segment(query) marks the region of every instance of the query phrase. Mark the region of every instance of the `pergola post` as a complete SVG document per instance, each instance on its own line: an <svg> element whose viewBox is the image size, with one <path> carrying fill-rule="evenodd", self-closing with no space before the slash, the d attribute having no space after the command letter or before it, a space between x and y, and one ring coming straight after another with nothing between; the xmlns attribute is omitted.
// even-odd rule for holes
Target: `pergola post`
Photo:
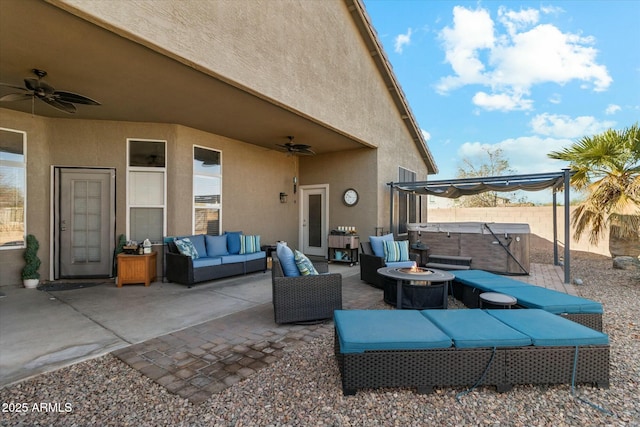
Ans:
<svg viewBox="0 0 640 427"><path fill-rule="evenodd" d="M390 185L390 223L389 232L394 234L395 235L393 228L394 220L394 187L393 182L392 182L387 185Z"/></svg>
<svg viewBox="0 0 640 427"><path fill-rule="evenodd" d="M554 265L559 265L558 252L557 228L557 192L555 188L553 190L553 203L552 207L553 223L553 243L554 261Z"/></svg>
<svg viewBox="0 0 640 427"><path fill-rule="evenodd" d="M564 283L569 284L571 279L570 278L570 242L571 238L570 219L570 180L571 174L569 168L563 169L564 175L564 191L565 213L565 238L564 261Z"/></svg>

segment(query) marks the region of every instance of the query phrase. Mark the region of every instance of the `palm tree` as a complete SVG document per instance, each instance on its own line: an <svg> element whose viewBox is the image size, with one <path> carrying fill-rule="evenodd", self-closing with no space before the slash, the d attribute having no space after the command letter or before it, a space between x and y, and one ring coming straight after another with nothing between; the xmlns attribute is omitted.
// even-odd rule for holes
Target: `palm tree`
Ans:
<svg viewBox="0 0 640 427"><path fill-rule="evenodd" d="M588 230L590 243L596 245L601 238L606 226L610 226L611 236L623 239L637 240L640 227L640 129L637 122L629 128L619 131L610 129L600 134L589 137L584 137L563 150L549 153L548 157L570 162L570 167L574 172L571 178L571 183L577 190L587 190L587 199L577 207L572 222L576 232L574 238L577 242L581 235Z"/></svg>

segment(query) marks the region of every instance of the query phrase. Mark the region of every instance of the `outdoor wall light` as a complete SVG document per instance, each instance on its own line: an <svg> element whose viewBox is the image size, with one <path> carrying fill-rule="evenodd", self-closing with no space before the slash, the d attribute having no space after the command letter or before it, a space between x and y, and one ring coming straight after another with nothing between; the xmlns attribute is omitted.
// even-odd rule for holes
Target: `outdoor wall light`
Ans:
<svg viewBox="0 0 640 427"><path fill-rule="evenodd" d="M286 203L287 201L287 194L283 192L280 192L279 196L280 198L280 202L282 203Z"/></svg>

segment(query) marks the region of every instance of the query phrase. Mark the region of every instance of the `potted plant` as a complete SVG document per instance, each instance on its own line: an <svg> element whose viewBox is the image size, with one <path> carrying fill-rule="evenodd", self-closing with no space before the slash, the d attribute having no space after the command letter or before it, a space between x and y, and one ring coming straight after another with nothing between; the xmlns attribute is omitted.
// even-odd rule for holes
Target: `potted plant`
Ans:
<svg viewBox="0 0 640 427"><path fill-rule="evenodd" d="M39 248L39 243L35 235L29 234L26 239L26 248L23 255L25 261L25 265L22 271L23 284L25 288L36 288L39 283L40 274L39 274L38 270L41 264L41 262L37 255L37 252Z"/></svg>

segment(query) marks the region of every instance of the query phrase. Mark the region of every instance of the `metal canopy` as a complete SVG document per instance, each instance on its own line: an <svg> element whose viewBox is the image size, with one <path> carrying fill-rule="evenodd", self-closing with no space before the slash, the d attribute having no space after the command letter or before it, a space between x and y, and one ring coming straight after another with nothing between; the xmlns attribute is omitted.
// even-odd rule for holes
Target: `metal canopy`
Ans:
<svg viewBox="0 0 640 427"><path fill-rule="evenodd" d="M468 178L448 180L405 182L391 182L386 184L390 186L390 230L393 230L394 195L395 191L420 195L431 195L439 197L454 198L482 193L487 191L510 192L519 190L528 191L538 191L549 188L553 188L553 213L554 261L555 265L559 265L558 258L557 233L557 206L556 193L564 188L564 227L564 283L570 283L570 180L572 172L568 169L564 169L560 172L520 175Z"/></svg>

